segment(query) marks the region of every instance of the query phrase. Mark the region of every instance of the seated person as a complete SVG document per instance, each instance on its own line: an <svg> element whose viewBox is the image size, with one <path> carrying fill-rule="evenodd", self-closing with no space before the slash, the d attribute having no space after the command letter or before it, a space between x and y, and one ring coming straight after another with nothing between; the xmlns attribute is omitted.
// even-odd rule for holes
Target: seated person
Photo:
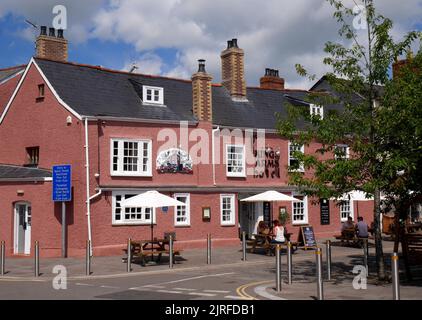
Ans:
<svg viewBox="0 0 422 320"><path fill-rule="evenodd" d="M347 221L342 224L341 233L343 237L348 238L353 238L353 237L355 233L355 226L353 222L353 220L351 216L349 216L347 220Z"/></svg>
<svg viewBox="0 0 422 320"><path fill-rule="evenodd" d="M358 221L356 225L357 234L359 238L368 238L369 234L368 233L368 225L363 221L363 217L359 216L361 217L358 217Z"/></svg>
<svg viewBox="0 0 422 320"><path fill-rule="evenodd" d="M258 225L257 232L259 234L269 234L270 232L270 230L266 223L264 221L260 221Z"/></svg>
<svg viewBox="0 0 422 320"><path fill-rule="evenodd" d="M274 239L271 242L271 243L276 244L284 244L286 240L285 238L284 231L284 227L278 220L274 220L273 223L273 235Z"/></svg>

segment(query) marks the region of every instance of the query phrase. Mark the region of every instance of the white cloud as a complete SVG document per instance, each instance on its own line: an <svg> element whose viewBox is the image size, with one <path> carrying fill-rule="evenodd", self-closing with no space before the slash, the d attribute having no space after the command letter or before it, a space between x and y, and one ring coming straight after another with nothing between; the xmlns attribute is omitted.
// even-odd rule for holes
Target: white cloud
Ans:
<svg viewBox="0 0 422 320"><path fill-rule="evenodd" d="M249 85L257 85L265 67L278 68L289 86L308 86L309 82L297 76L294 65L300 63L308 67L310 72L320 75L327 70L322 64L324 43L328 40L336 40L338 27L332 16L333 10L325 0L302 0L290 1L268 0L264 1L250 0L163 0L159 1L147 0L140 1L120 0L113 5L100 11L95 18L96 25L93 36L108 40L119 40L133 44L138 51L151 50L158 48L176 48L179 52L179 56L173 69L162 68L164 74L188 78L196 69L196 59L201 58L207 59L207 69L214 77L214 81L220 81L220 53L224 48L227 40L235 37L239 39L239 45L245 50L246 76ZM393 0L376 1L382 13L391 16L396 22L395 35L400 36L420 19L422 8L420 0L408 0L404 6Z"/></svg>
<svg viewBox="0 0 422 320"><path fill-rule="evenodd" d="M144 74L149 74L153 75L162 74L163 70L164 64L163 60L157 55L151 52L146 52L148 53L143 54L139 59L126 63L123 69L127 71L131 70L133 66L137 66L136 72Z"/></svg>
<svg viewBox="0 0 422 320"><path fill-rule="evenodd" d="M160 74L188 78L197 69L197 59L204 57L207 61L207 69L213 76L216 82L220 81L220 52L225 48L227 39L238 38L239 44L245 51L246 75L248 85L257 85L266 67L279 69L288 86L308 86L308 82L297 75L294 67L295 63L301 63L313 73L320 75L326 70L322 64L324 42L338 39L338 25L332 17L333 10L325 0L301 0L291 1L269 0L132 0L95 0L91 1L77 0L60 1L68 8L69 28L67 35L71 41L77 43L94 39L132 44L138 54L139 72ZM385 16L391 17L395 24L393 32L398 39L406 32L422 21L422 0L374 0L376 5ZM18 0L1 0L0 5L0 17L8 12L34 19L38 24L50 24L53 17L51 11L57 0L32 1ZM178 53L175 61L165 61L155 53L160 48L175 49ZM133 61L125 61L126 67ZM26 30L26 38L31 36ZM352 4L352 0L345 0Z"/></svg>

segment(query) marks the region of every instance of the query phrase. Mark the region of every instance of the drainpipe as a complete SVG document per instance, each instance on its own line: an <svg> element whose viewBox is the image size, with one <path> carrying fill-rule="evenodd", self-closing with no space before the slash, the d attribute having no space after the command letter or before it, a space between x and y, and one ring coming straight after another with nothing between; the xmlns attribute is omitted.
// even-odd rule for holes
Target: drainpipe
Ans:
<svg viewBox="0 0 422 320"><path fill-rule="evenodd" d="M88 120L89 119L85 118L85 158L86 162L85 166L86 170L86 196L87 216L88 236L88 240L89 240L91 245L90 250L90 254L92 257L92 242L91 223L91 219L90 204L91 200L90 195L90 189L89 168L89 150L88 129Z"/></svg>
<svg viewBox="0 0 422 320"><path fill-rule="evenodd" d="M217 128L212 130L212 160L213 178L213 182L214 186L216 185L216 181L215 164L215 133L221 129L218 126Z"/></svg>
<svg viewBox="0 0 422 320"><path fill-rule="evenodd" d="M91 201L102 194L102 189L98 189L100 190L95 194L88 199Z"/></svg>

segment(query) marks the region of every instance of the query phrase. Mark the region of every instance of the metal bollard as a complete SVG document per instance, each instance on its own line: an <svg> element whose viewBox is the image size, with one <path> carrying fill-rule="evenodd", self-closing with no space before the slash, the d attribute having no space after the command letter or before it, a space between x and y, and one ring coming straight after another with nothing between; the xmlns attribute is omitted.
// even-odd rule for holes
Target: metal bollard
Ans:
<svg viewBox="0 0 422 320"><path fill-rule="evenodd" d="M322 252L321 248L317 248L315 254L316 252L316 260L317 280L317 296L318 300L324 300L323 291L323 287L322 268Z"/></svg>
<svg viewBox="0 0 422 320"><path fill-rule="evenodd" d="M288 241L287 246L287 264L288 280L288 284L291 285L292 283L292 245L290 241Z"/></svg>
<svg viewBox="0 0 422 320"><path fill-rule="evenodd" d="M331 241L329 240L327 240L326 245L326 253L327 271L327 280L331 281Z"/></svg>
<svg viewBox="0 0 422 320"><path fill-rule="evenodd" d="M39 269L39 242L37 241L35 241L35 248L34 261L35 267L34 265L35 277L39 277L40 274Z"/></svg>
<svg viewBox="0 0 422 320"><path fill-rule="evenodd" d="M242 259L244 261L246 261L246 233L244 230L242 233L242 254L243 252Z"/></svg>
<svg viewBox="0 0 422 320"><path fill-rule="evenodd" d="M280 249L280 245L277 245L275 254L276 256L276 291L279 292L281 291L281 274Z"/></svg>
<svg viewBox="0 0 422 320"><path fill-rule="evenodd" d="M207 264L211 264L211 234L207 234Z"/></svg>
<svg viewBox="0 0 422 320"><path fill-rule="evenodd" d="M86 275L90 275L91 273L91 248L90 250L91 245L90 240L87 240L86 245Z"/></svg>
<svg viewBox="0 0 422 320"><path fill-rule="evenodd" d="M363 239L363 262L366 269L366 275L370 274L369 273L368 260L368 239Z"/></svg>
<svg viewBox="0 0 422 320"><path fill-rule="evenodd" d="M127 271L128 273L131 272L131 265L132 255L132 251L131 238L128 239L127 250Z"/></svg>
<svg viewBox="0 0 422 320"><path fill-rule="evenodd" d="M395 251L392 256L391 258L392 272L393 295L393 300L400 300L400 288L399 269L399 258L397 253Z"/></svg>
<svg viewBox="0 0 422 320"><path fill-rule="evenodd" d="M169 268L173 268L173 261L174 263L173 258L174 258L173 251L174 251L173 248L173 236L171 235L169 235Z"/></svg>
<svg viewBox="0 0 422 320"><path fill-rule="evenodd" d="M0 250L0 275L4 275L5 273L5 242L3 241L1 241Z"/></svg>

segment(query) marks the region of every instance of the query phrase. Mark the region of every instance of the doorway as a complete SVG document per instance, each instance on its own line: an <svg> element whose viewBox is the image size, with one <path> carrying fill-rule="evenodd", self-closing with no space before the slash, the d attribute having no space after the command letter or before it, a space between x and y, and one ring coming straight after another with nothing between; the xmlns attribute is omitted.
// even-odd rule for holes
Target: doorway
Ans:
<svg viewBox="0 0 422 320"><path fill-rule="evenodd" d="M263 204L259 202L256 203L240 202L240 215L239 213L240 230L241 234L244 230L245 231L248 239L251 239L253 234L257 233L257 228L259 221L263 220Z"/></svg>
<svg viewBox="0 0 422 320"><path fill-rule="evenodd" d="M31 205L28 203L20 202L15 204L14 213L14 222L15 226L14 231L14 254L30 254L31 248Z"/></svg>

